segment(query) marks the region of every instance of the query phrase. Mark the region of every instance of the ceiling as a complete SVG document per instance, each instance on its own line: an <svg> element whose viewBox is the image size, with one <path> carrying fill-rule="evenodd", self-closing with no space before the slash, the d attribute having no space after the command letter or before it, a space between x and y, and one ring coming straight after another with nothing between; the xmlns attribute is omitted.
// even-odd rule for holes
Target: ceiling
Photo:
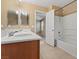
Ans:
<svg viewBox="0 0 79 59"><path fill-rule="evenodd" d="M26 2L38 5L44 7L49 7L51 4L54 5L62 7L75 0L24 0L22 1Z"/></svg>

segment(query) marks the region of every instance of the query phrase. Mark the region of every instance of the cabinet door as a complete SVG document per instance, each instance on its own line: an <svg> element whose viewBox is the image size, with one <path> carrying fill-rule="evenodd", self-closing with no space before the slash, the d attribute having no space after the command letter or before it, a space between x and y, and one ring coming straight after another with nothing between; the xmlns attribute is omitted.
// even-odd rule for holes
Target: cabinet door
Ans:
<svg viewBox="0 0 79 59"><path fill-rule="evenodd" d="M50 11L46 14L46 42L51 45L54 46L54 10Z"/></svg>
<svg viewBox="0 0 79 59"><path fill-rule="evenodd" d="M17 52L20 52L19 48L17 47L20 47L16 44L8 44L6 45L1 45L1 59L18 59L19 53Z"/></svg>
<svg viewBox="0 0 79 59"><path fill-rule="evenodd" d="M1 52L1 59L39 59L39 41L27 41L29 42L16 43L12 44L2 45L1 48L2 49Z"/></svg>

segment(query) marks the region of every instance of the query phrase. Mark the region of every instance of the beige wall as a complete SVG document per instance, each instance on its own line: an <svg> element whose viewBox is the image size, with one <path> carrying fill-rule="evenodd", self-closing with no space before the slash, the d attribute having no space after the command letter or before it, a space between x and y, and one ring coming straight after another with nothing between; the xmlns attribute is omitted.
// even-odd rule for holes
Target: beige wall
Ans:
<svg viewBox="0 0 79 59"><path fill-rule="evenodd" d="M58 10L59 9L61 8L59 6L51 5L49 7L49 11L53 9L54 9L54 11ZM56 12L55 13L55 15L60 16L62 16L62 12L63 10L62 9Z"/></svg>
<svg viewBox="0 0 79 59"><path fill-rule="evenodd" d="M1 24L2 24L6 26L7 24L7 13L8 7L7 9L8 5L8 0L1 0Z"/></svg>
<svg viewBox="0 0 79 59"><path fill-rule="evenodd" d="M34 25L35 19L35 10L40 10L46 12L48 11L48 9L43 7L38 6L26 3L22 4L24 6L22 6L26 11L27 9L29 16L30 14L29 18L30 16L30 25ZM26 6L26 4L27 4L27 5Z"/></svg>
<svg viewBox="0 0 79 59"><path fill-rule="evenodd" d="M76 12L77 12L77 2L76 1L63 8L63 16Z"/></svg>
<svg viewBox="0 0 79 59"><path fill-rule="evenodd" d="M7 14L8 10L13 10L13 11L17 10L19 6L17 1L19 0L0 0L2 1L1 4L2 2L1 7L1 11L2 9L1 14L1 18L2 16L1 21L2 26L3 25L7 25L8 21L7 18ZM26 10L29 15L29 20L30 18L29 23L30 27L32 25L34 25L35 19L35 10L40 10L46 12L48 11L48 8L41 7L33 4L27 3L22 2L21 5L21 7L25 10Z"/></svg>
<svg viewBox="0 0 79 59"><path fill-rule="evenodd" d="M60 9L60 7L59 6L50 5L49 10L52 10L53 9L55 10L55 15L57 15L57 16L64 16L72 13L77 12L77 2L75 1L69 4L70 4ZM56 11L57 9L58 11ZM59 9L60 9L60 10Z"/></svg>

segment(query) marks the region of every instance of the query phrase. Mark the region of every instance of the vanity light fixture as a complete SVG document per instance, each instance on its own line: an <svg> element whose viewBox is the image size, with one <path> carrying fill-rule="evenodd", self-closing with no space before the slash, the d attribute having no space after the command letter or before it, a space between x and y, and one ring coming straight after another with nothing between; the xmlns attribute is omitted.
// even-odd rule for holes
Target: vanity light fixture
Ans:
<svg viewBox="0 0 79 59"><path fill-rule="evenodd" d="M17 14L20 12L16 11L16 15Z"/></svg>
<svg viewBox="0 0 79 59"><path fill-rule="evenodd" d="M20 3L22 0L19 0Z"/></svg>
<svg viewBox="0 0 79 59"><path fill-rule="evenodd" d="M21 12L22 14L27 16L27 12L25 10L21 10Z"/></svg>

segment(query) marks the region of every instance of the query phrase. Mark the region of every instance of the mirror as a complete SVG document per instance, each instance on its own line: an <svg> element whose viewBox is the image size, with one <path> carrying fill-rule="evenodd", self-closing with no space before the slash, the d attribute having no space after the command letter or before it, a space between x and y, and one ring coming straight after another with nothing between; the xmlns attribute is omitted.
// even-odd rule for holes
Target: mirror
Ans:
<svg viewBox="0 0 79 59"><path fill-rule="evenodd" d="M28 14L26 14L22 13L24 12L20 13L20 17L19 14L19 11L18 13L13 11L8 11L7 17L8 19L8 25L18 25L19 23L19 16L20 18L21 24L22 25L29 25L29 19Z"/></svg>
<svg viewBox="0 0 79 59"><path fill-rule="evenodd" d="M11 11L8 11L7 18L8 16L8 25L18 25L18 16L15 12Z"/></svg>
<svg viewBox="0 0 79 59"><path fill-rule="evenodd" d="M21 15L22 23L21 21L22 25L29 25L29 19L27 14L27 16L22 14Z"/></svg>
<svg viewBox="0 0 79 59"><path fill-rule="evenodd" d="M23 8L22 1L18 0L14 1L16 0L10 0L8 3L8 12L7 13L8 25L29 25L29 15L26 9Z"/></svg>

